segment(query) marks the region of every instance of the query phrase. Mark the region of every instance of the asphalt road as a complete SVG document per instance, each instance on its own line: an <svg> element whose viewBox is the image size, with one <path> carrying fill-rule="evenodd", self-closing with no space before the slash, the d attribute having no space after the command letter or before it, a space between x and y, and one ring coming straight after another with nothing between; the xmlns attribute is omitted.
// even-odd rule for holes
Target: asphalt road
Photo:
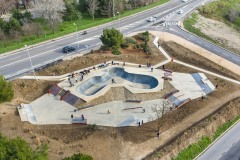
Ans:
<svg viewBox="0 0 240 160"><path fill-rule="evenodd" d="M198 3L203 0L193 0L186 3L182 2L182 0L173 0L168 3L153 9L149 11L138 14L113 23L106 24L93 29L89 29L87 35L82 35L82 32L79 32L79 38L77 42L77 34L65 37L61 39L53 41L49 43L30 48L29 49L29 53L31 57L34 68L39 67L56 60L70 55L68 54L63 54L61 51L64 46L68 45L76 47L78 49L74 52L70 54L80 53L86 50L89 50L101 44L99 38L102 33L103 29L108 28L120 28L120 30L123 34L127 34L140 28L152 25L152 23L146 22L146 18L153 16L158 16L158 20L164 18L166 19L176 12L175 11L189 4L194 3ZM13 54L8 54L4 56L0 55L0 74L5 76L7 78L32 70L28 56L27 50L23 49L22 51L17 52Z"/></svg>
<svg viewBox="0 0 240 160"><path fill-rule="evenodd" d="M238 123L226 133L217 141L208 149L201 155L197 158L195 159L198 160L239 160L240 158L240 138L239 134L240 126L240 122Z"/></svg>

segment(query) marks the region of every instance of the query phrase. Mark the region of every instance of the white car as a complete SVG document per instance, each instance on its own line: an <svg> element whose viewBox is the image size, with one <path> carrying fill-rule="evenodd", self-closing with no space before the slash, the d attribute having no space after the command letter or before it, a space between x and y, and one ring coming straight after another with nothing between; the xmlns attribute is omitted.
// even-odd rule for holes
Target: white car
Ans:
<svg viewBox="0 0 240 160"><path fill-rule="evenodd" d="M186 3L187 2L189 1L187 0L181 0Z"/></svg>
<svg viewBox="0 0 240 160"><path fill-rule="evenodd" d="M149 17L147 20L147 22L152 22L156 21L156 18L152 17Z"/></svg>
<svg viewBox="0 0 240 160"><path fill-rule="evenodd" d="M181 9L176 13L181 14L183 13L183 10Z"/></svg>

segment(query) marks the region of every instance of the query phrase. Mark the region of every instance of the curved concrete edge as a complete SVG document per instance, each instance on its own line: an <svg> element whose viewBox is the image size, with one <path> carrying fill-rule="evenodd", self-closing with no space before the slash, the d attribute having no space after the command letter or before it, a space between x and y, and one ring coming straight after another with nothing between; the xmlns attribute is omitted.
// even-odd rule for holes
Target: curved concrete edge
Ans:
<svg viewBox="0 0 240 160"><path fill-rule="evenodd" d="M85 70L92 69L93 65L92 67L89 67L85 68L72 72L67 73L59 76L23 76L18 78L21 79L29 80L33 79L40 80L57 81L61 81L67 79L70 74L74 73L78 73ZM113 62L119 65L113 65L116 66L123 66L123 63L125 63L125 66L133 67L137 67L136 68L140 65L138 64L127 62L115 61ZM106 64L111 63L112 63L113 60L109 60L111 61L106 61ZM100 63L95 65L94 65L95 67L103 64L104 63ZM147 66L142 64L141 65L142 67L146 67L147 69Z"/></svg>
<svg viewBox="0 0 240 160"><path fill-rule="evenodd" d="M149 89L145 89L133 88L124 83L125 84L110 84L106 86L99 91L93 95L89 96L83 94L77 91L77 89L72 92L80 98L87 102L91 101L94 99L99 97L103 95L112 88L115 87L123 87L130 91L132 93L143 93L158 92L162 90L163 88L163 84L164 82L161 75L161 74L163 74L158 71L160 70L151 72L148 68L145 69L141 68L137 68L129 67L125 66L124 69L126 72L131 73L137 74L150 76L155 78L158 82L158 84L155 88ZM106 72L104 70L115 67L120 67L115 65L116 66L111 66L98 70L94 71L99 73L89 73L94 75L89 75L84 81L80 82L83 83L90 79L91 78L98 75L102 75ZM80 85L79 83L77 87Z"/></svg>
<svg viewBox="0 0 240 160"><path fill-rule="evenodd" d="M237 121L223 133L215 140L206 148L197 156L193 159L196 160L202 155L210 148L221 138L230 130L238 123L240 122L240 119Z"/></svg>

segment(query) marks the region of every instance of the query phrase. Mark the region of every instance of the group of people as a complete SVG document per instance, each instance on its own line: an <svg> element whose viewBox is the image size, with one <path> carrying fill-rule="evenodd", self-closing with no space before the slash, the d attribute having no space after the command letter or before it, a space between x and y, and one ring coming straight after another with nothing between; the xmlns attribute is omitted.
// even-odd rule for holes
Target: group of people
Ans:
<svg viewBox="0 0 240 160"><path fill-rule="evenodd" d="M85 119L84 115L82 113L81 118L81 120L84 121ZM75 118L74 117L72 113L71 115L71 119Z"/></svg>

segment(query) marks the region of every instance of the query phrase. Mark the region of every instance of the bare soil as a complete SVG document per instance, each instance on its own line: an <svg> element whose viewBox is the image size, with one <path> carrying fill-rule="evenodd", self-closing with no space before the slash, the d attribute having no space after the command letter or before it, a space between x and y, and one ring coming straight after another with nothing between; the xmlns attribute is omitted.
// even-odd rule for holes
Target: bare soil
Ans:
<svg viewBox="0 0 240 160"><path fill-rule="evenodd" d="M198 20L196 24L193 26L201 30L201 32L218 41L225 46L234 52L238 54L240 54L240 33L235 29L223 23L216 20L211 19L203 17L202 15L198 14Z"/></svg>
<svg viewBox="0 0 240 160"><path fill-rule="evenodd" d="M221 66L194 52L174 42L166 42L168 43L162 42L162 46L167 53L174 59L176 59L198 67L203 69L208 70L221 75L226 76L233 79L239 80L240 78L240 76L236 74L233 73L225 68Z"/></svg>
<svg viewBox="0 0 240 160"><path fill-rule="evenodd" d="M19 102L29 102L37 98L45 93L49 86L56 82L14 80L13 84L15 92L15 98L11 103L0 104L0 132L9 137L14 137L18 136L30 143L32 147L36 147L41 143L47 143L49 147L49 159L61 159L79 152L91 155L95 159L102 159L106 160L119 159L132 159L134 154L141 154L141 149L137 146L143 145L148 141L155 138L159 121L155 121L144 124L140 127L126 127L118 128L104 127L91 125L87 126L75 125L42 125L40 126L32 125L26 122L21 122L19 116L16 111L16 107ZM160 121L161 126L160 130L164 133L188 118L190 118L189 125L194 123L197 116L209 116L209 107L217 110L224 103L232 99L231 95L240 96L239 91L240 87L237 85L209 75L206 76L215 84L219 84L218 89L212 93L204 100L198 99L190 102L178 109L168 113ZM122 51L122 55L116 56L108 52L100 53L97 51L94 53L67 61L65 61L55 66L50 67L38 73L40 75L49 75L53 72L56 74L62 74L97 64L109 60L117 60L134 63L143 64L150 62L154 64L161 62L164 58L156 54L150 55L146 55L138 50L132 48ZM143 94L135 95L128 93L121 87L116 90L112 89L105 95L92 103L102 103L117 98L113 96L114 91L122 94L117 99L125 99L129 97L145 99L150 98ZM209 65L207 61L202 61L194 54L183 48L179 49L178 46L170 43L174 48L168 50L178 49L183 54L189 55L185 59L191 58L195 63L199 64L203 67L209 67L226 75L230 74L236 79L235 75L222 70L214 65ZM196 72L195 70L180 66L170 62L166 67L175 71L191 73ZM161 153L162 156L171 157L177 153L186 143L181 144L179 140L178 145L172 145L173 153L165 152ZM199 127L186 133L190 135L203 128ZM169 82L165 82L166 86L169 90L173 89ZM161 97L163 93L161 94L157 93L151 98ZM180 126L175 130L184 130L186 126ZM165 47L170 47L167 43ZM197 114L200 110L202 114ZM221 114L224 115L225 111ZM220 114L216 119L221 116Z"/></svg>

